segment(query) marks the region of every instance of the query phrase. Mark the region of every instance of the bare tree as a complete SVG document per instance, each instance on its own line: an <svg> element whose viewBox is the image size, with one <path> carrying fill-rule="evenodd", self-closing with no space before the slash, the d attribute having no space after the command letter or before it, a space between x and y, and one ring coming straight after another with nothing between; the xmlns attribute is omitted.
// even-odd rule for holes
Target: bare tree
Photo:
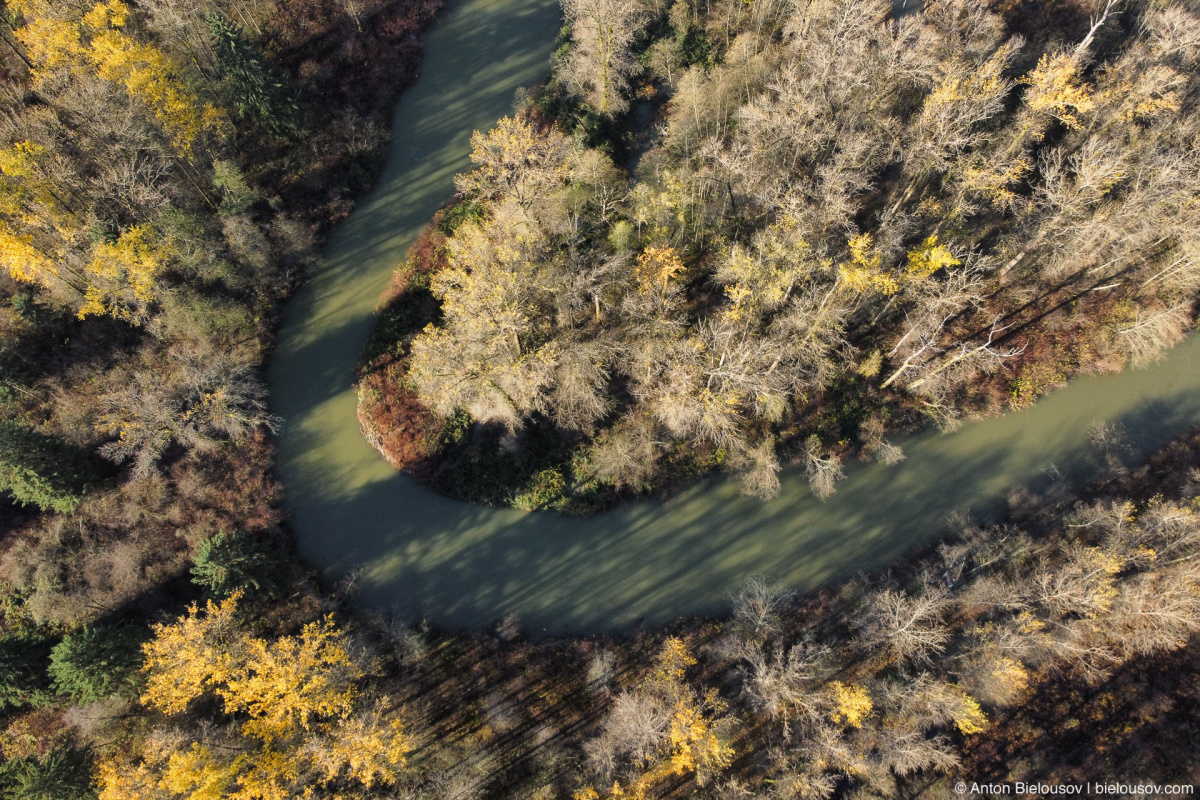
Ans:
<svg viewBox="0 0 1200 800"><path fill-rule="evenodd" d="M1133 448L1128 433L1120 423L1098 422L1087 431L1087 441L1090 449L1089 459L1104 479L1113 479L1123 476L1128 470L1128 463L1133 454Z"/></svg>
<svg viewBox="0 0 1200 800"><path fill-rule="evenodd" d="M1064 560L1058 563L1043 563L1031 576L1035 597L1050 613L1060 617L1072 617L1099 618L1110 609L1117 594L1116 577L1125 563L1119 556L1096 547L1089 547L1076 544L1067 549Z"/></svg>
<svg viewBox="0 0 1200 800"><path fill-rule="evenodd" d="M872 416L862 423L859 434L862 444L862 457L870 458L888 465L895 465L905 460L906 456L901 448L883 438L885 431L885 424L880 416Z"/></svg>
<svg viewBox="0 0 1200 800"><path fill-rule="evenodd" d="M621 487L627 487L636 491L645 487L654 476L658 460L666 444L659 435L654 422L645 415L636 414L626 416L613 427L602 434L589 451L585 475Z"/></svg>
<svg viewBox="0 0 1200 800"><path fill-rule="evenodd" d="M745 691L754 707L772 719L782 723L785 739L791 739L793 725L813 726L828 718L836 704L836 698L824 687L833 671L830 650L810 642L803 642L786 649L781 646L774 646L766 650L757 648L747 655L748 665L745 669Z"/></svg>
<svg viewBox="0 0 1200 800"><path fill-rule="evenodd" d="M919 366L919 377L908 384L910 390L936 391L936 379L949 369L957 367L960 372L966 366L972 373L981 367L985 369L999 367L1005 361L1021 354L1025 349L1025 345L1004 347L997 346L997 339L1013 325L1000 325L1000 318L995 318L991 324L983 341L960 341L943 351L932 339L925 345L922 352L934 356ZM897 370L883 385L888 385L901 374L901 370ZM907 358L902 370L914 367Z"/></svg>
<svg viewBox="0 0 1200 800"><path fill-rule="evenodd" d="M1118 347L1129 359L1132 366L1143 367L1161 359L1168 348L1180 341L1191 326L1190 310L1192 303L1190 299L1169 308L1159 309L1138 307L1133 323L1118 331Z"/></svg>
<svg viewBox="0 0 1200 800"><path fill-rule="evenodd" d="M135 372L126 387L106 395L102 401L105 412L102 428L118 435L116 439L101 446L99 451L102 456L118 463L133 459L135 475L148 476L172 441L199 450L211 449L223 442L242 442L256 426L275 428L279 421L267 412L266 389L251 368L225 357L217 356L204 359L184 357L174 377L164 385L162 377L145 372Z"/></svg>
<svg viewBox="0 0 1200 800"><path fill-rule="evenodd" d="M880 726L871 730L870 742L873 752L873 760L879 767L903 777L919 771L946 772L958 766L959 761L952 743L946 735L929 736L905 724L903 720L898 720L897 724Z"/></svg>
<svg viewBox="0 0 1200 800"><path fill-rule="evenodd" d="M1154 575L1138 575L1122 583L1119 594L1106 621L1109 635L1115 644L1130 655L1142 655L1175 649L1200 630L1200 594L1197 590L1197 580L1200 576L1200 571L1193 562L1187 562Z"/></svg>
<svg viewBox="0 0 1200 800"><path fill-rule="evenodd" d="M984 290L983 267L978 263L949 272L944 280L923 281L907 294L913 307L905 313L904 331L888 355L889 361L901 356L903 360L883 383L883 389L904 376L911 369L919 370L929 361L944 352L948 325L961 314L981 304Z"/></svg>
<svg viewBox="0 0 1200 800"><path fill-rule="evenodd" d="M593 656L589 662L587 676L589 687L599 693L606 694L610 692L612 684L616 676L617 661L612 651L602 647Z"/></svg>
<svg viewBox="0 0 1200 800"><path fill-rule="evenodd" d="M621 113L628 105L623 94L627 86L627 77L635 63L629 48L647 12L640 0L563 0L564 13L572 31L573 47L565 72L565 80L601 115L609 117Z"/></svg>
<svg viewBox="0 0 1200 800"><path fill-rule="evenodd" d="M930 663L934 655L943 651L950 637L943 618L950 604L947 593L939 587L926 585L914 595L888 588L871 595L862 614L854 623L859 632L860 641L865 648L883 652L891 659L909 659L918 664Z"/></svg>
<svg viewBox="0 0 1200 800"><path fill-rule="evenodd" d="M836 492L836 483L845 477L840 456L826 452L817 436L813 433L806 441L804 454L806 475L814 495L823 502Z"/></svg>
<svg viewBox="0 0 1200 800"><path fill-rule="evenodd" d="M733 625L742 636L755 643L761 643L774 638L781 632L782 626L781 614L794 594L784 586L772 583L763 575L755 575L733 597Z"/></svg>
<svg viewBox="0 0 1200 800"><path fill-rule="evenodd" d="M607 783L628 768L638 769L647 766L657 755L669 729L672 712L668 705L660 698L649 692L627 691L617 696L605 721L600 735L584 744L589 766Z"/></svg>
<svg viewBox="0 0 1200 800"><path fill-rule="evenodd" d="M1144 543L1155 551L1155 563L1168 565L1185 562L1195 562L1200 551L1200 515L1194 506L1155 498L1138 517L1137 525L1144 537Z"/></svg>
<svg viewBox="0 0 1200 800"><path fill-rule="evenodd" d="M775 449L775 443L772 436L733 454L731 466L738 471L741 481L741 490L743 494L766 500L774 499L780 492L781 485L778 475L781 468Z"/></svg>

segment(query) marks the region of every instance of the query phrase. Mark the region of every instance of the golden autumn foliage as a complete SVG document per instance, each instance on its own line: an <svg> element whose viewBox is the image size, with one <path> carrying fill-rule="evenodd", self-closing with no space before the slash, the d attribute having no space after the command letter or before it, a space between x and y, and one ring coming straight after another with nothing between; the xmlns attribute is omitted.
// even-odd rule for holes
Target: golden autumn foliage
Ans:
<svg viewBox="0 0 1200 800"><path fill-rule="evenodd" d="M965 693L962 693L960 702L955 710L953 717L954 724L963 735L970 735L982 732L987 726L987 718L980 706L979 702Z"/></svg>
<svg viewBox="0 0 1200 800"><path fill-rule="evenodd" d="M246 759L236 758L229 762L215 761L209 748L194 743L189 750L172 753L158 786L173 793L185 795L191 800L218 800L228 796L230 789L235 785L237 774Z"/></svg>
<svg viewBox="0 0 1200 800"><path fill-rule="evenodd" d="M722 741L713 728L711 715L724 710L724 705L716 697L715 689L705 694L702 704L681 703L672 718L669 735L671 750L668 762L672 773L678 775L701 770L715 771L728 765L732 757L732 749Z"/></svg>
<svg viewBox="0 0 1200 800"><path fill-rule="evenodd" d="M113 242L101 241L93 248L91 260L86 267L86 273L94 282L88 287L83 305L77 313L81 319L91 315L105 315L136 322L145 316L145 308L155 300L157 292L157 281L166 263L165 252L156 240L154 232L147 226L139 225L126 230Z"/></svg>
<svg viewBox="0 0 1200 800"><path fill-rule="evenodd" d="M80 26L64 19L44 15L47 11L42 4L20 0L11 4L16 10L21 11L25 18L25 25L18 29L17 37L25 47L34 66L33 75L35 82L41 83L55 70L72 67L83 57L84 51Z"/></svg>
<svg viewBox="0 0 1200 800"><path fill-rule="evenodd" d="M292 800L298 793L296 784L300 777L300 771L298 761L294 754L266 749L248 762L249 768L237 778L239 789L229 795L230 800Z"/></svg>
<svg viewBox="0 0 1200 800"><path fill-rule="evenodd" d="M342 720L330 730L326 748L313 758L325 781L332 781L342 773L367 787L391 783L395 768L405 763L408 754L414 748L401 719L386 720L379 711L373 711Z"/></svg>
<svg viewBox="0 0 1200 800"><path fill-rule="evenodd" d="M155 627L156 638L145 646L145 670L150 675L142 702L166 713L180 713L191 700L214 691L222 700L227 712L249 715L242 732L269 743L311 729L315 718L345 719L353 711L356 694L354 684L364 673L350 660L343 637L329 618L305 626L300 637L281 637L273 641L247 637L233 620L241 594L237 592L218 606L209 601L203 616L194 604L177 624Z"/></svg>
<svg viewBox="0 0 1200 800"><path fill-rule="evenodd" d="M786 214L762 231L750 247L737 243L731 246L727 257L720 262L718 277L726 283L725 294L730 304L723 314L727 319L739 320L748 315L752 317L778 309L788 300L795 288L816 273L825 273L833 264L829 259L815 257L812 245L799 235L800 220Z"/></svg>
<svg viewBox="0 0 1200 800"><path fill-rule="evenodd" d="M97 762L96 781L100 789L99 796L100 800L156 800L164 794L161 779L152 774L146 763L135 764L129 759L115 754Z"/></svg>
<svg viewBox="0 0 1200 800"><path fill-rule="evenodd" d="M30 178L34 173L36 167L44 155L45 151L45 146L25 140L17 142L11 147L0 150L0 170L7 176L14 178Z"/></svg>
<svg viewBox="0 0 1200 800"><path fill-rule="evenodd" d="M244 661L232 669L220 693L228 710L247 714L252 718L242 727L245 733L267 742L286 738L298 729L311 730L315 718L344 718L352 712L356 693L353 682L362 677L362 671L356 668L346 651L344 638L335 628L330 617L319 622L306 625L300 638L282 637L272 642L256 639L246 641Z"/></svg>
<svg viewBox="0 0 1200 800"><path fill-rule="evenodd" d="M670 710L670 719L655 756L640 765L638 773L624 783L615 780L608 792L607 797L641 800L657 785L670 778L693 773L698 784L702 785L713 775L729 765L733 757L733 751L718 729L723 725L726 706L714 690L698 691L685 681L686 670L697 662L684 641L676 637L668 637L661 647L650 672L641 682L637 691L666 704ZM594 800L601 795L592 787L583 787L575 795L581 800Z"/></svg>
<svg viewBox="0 0 1200 800"><path fill-rule="evenodd" d="M682 261L675 249L670 247L651 247L646 248L639 256L635 268L635 273L639 289L643 293L656 289L664 291L671 280L680 274L684 268Z"/></svg>
<svg viewBox="0 0 1200 800"><path fill-rule="evenodd" d="M553 128L542 131L536 130L523 118L506 116L491 130L486 133L474 131L471 138L471 160L476 166L474 171L458 178L456 182L462 190L489 194L495 190L510 192L523 204L528 203L531 193L549 190L563 182L569 174L568 162L570 151L567 140Z"/></svg>
<svg viewBox="0 0 1200 800"><path fill-rule="evenodd" d="M19 0L12 5L24 15L26 24L16 30L16 35L26 48L33 63L35 83L45 81L58 70L90 70L103 79L124 88L129 94L149 107L178 154L190 158L197 140L205 132L219 132L224 124L224 113L212 105L203 102L176 77L173 65L161 49L136 40L123 31L129 20L129 7L119 0L97 3L78 19L60 16L62 12L41 0Z"/></svg>
<svg viewBox="0 0 1200 800"><path fill-rule="evenodd" d="M839 273L842 283L854 292L861 293L872 291L885 295L895 294L899 289L899 284L895 278L883 268L881 255L874 250L872 237L868 232L853 236L848 243L851 259L839 266Z"/></svg>
<svg viewBox="0 0 1200 800"><path fill-rule="evenodd" d="M57 275L58 270L53 261L32 245L33 235L15 233L5 224L0 221L0 262L14 280L31 283L45 283L53 276Z"/></svg>
<svg viewBox="0 0 1200 800"><path fill-rule="evenodd" d="M165 54L157 48L137 42L122 32L128 10L120 0L110 0L108 4L98 5L84 18L85 26L94 30L88 57L100 77L125 87L129 94L149 106L180 155L190 156L196 141L204 130L219 130L223 114L211 104L202 103L173 76L173 69Z"/></svg>
<svg viewBox="0 0 1200 800"><path fill-rule="evenodd" d="M1010 85L1001 77L1007 65L1004 56L998 55L989 59L979 68L962 73L956 72L949 75L934 87L933 91L926 97L921 114L926 117L936 116L945 109L964 100L975 100L979 98L997 96L1007 91Z"/></svg>
<svg viewBox="0 0 1200 800"><path fill-rule="evenodd" d="M241 635L234 618L241 595L236 592L218 605L208 600L203 615L195 604L189 607L186 615L173 625L154 625L155 638L144 646L144 671L148 674L147 687L141 699L144 704L168 714L182 713L191 701L208 693L227 678L233 662L233 652L239 643Z"/></svg>
<svg viewBox="0 0 1200 800"><path fill-rule="evenodd" d="M658 688L670 693L679 691L687 669L697 663L686 644L677 637L668 637L660 650L655 662L655 667L645 681L646 686Z"/></svg>
<svg viewBox="0 0 1200 800"><path fill-rule="evenodd" d="M50 285L59 275L60 270L54 259L36 245L33 231L65 233L69 224L69 214L55 195L53 188L43 174L46 151L43 145L24 140L0 151L0 212L18 223L15 229L8 221L0 220L0 262L14 280L45 285Z"/></svg>
<svg viewBox="0 0 1200 800"><path fill-rule="evenodd" d="M961 261L953 256L946 246L938 243L938 236L935 234L924 240L919 246L908 252L907 257L907 277L912 280L923 280L931 276L941 269L960 265Z"/></svg>
<svg viewBox="0 0 1200 800"><path fill-rule="evenodd" d="M382 713L382 704L372 711L361 711L358 684L367 673L350 658L346 639L329 617L305 625L299 636L283 636L269 640L249 636L236 618L241 595L237 593L218 605L210 601L203 610L194 605L175 624L154 626L155 638L144 646L147 687L141 702L171 716L185 711L194 699L218 697L225 714L241 718L240 739L218 746L217 742L195 741L183 748L163 753L147 746L139 764L107 762L100 767L101 800L123 800L147 784L190 800L282 800L294 797L302 786L347 781L368 787L393 783L413 744L400 717Z"/></svg>
<svg viewBox="0 0 1200 800"><path fill-rule="evenodd" d="M838 681L834 681L829 684L834 696L835 708L832 714L833 721L842 724L855 728L861 727L866 718L870 715L874 707L873 702L866 688L852 684L848 685Z"/></svg>
<svg viewBox="0 0 1200 800"><path fill-rule="evenodd" d="M96 238L95 220L89 221L80 189L64 172L64 154L49 152L45 143L19 139L0 151L0 227L0 262L15 279L65 291L80 317L107 315L139 325L148 317L171 257L152 224L109 220L120 231L115 238ZM78 5L53 4L44 0L17 0L9 5L23 23L14 30L29 57L33 88L46 92L78 79L95 78L118 87L146 109L145 126L158 129L176 155L188 161L204 133L219 133L224 123L224 112L204 102L184 84L167 54L136 31L131 8L120 0Z"/></svg>
<svg viewBox="0 0 1200 800"><path fill-rule="evenodd" d="M972 159L963 164L959 172L964 189L985 198L996 208L1006 208L1016 200L1017 196L1014 190L1019 183L1032 170L1032 164L1027 158L1019 157L1006 164L999 164L990 163L981 158Z"/></svg>
<svg viewBox="0 0 1200 800"><path fill-rule="evenodd" d="M50 159L44 145L26 140L14 142L11 147L0 149L0 206L0 213L12 218L28 230L41 230L69 238L78 226L78 221L72 211L67 207L47 170Z"/></svg>
<svg viewBox="0 0 1200 800"><path fill-rule="evenodd" d="M1070 128L1079 128L1082 124L1081 116L1092 110L1095 104L1088 87L1080 82L1080 67L1078 55L1061 53L1056 55L1043 55L1034 71L1020 80L1029 86L1026 96L1026 102L1029 108L1036 112L1048 113L1061 121Z"/></svg>
<svg viewBox="0 0 1200 800"><path fill-rule="evenodd" d="M1015 695L1020 693L1028 687L1030 678L1028 670L1020 661L1007 657L1002 657L996 661L991 675L1005 690Z"/></svg>

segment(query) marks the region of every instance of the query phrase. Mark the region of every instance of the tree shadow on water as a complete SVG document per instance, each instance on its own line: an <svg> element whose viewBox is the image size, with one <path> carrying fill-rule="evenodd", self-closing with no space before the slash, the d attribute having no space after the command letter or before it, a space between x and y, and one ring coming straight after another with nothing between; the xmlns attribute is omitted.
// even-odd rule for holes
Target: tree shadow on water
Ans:
<svg viewBox="0 0 1200 800"><path fill-rule="evenodd" d="M983 520L1003 509L1006 493L1017 486L1043 486L1068 474L1074 479L1088 478L1087 418L1061 436L1044 435L1041 421L1016 436L1004 435L1021 415L982 423L961 440L929 431L906 442L910 458L897 466L852 463L836 494L823 504L815 499L796 470L785 473L781 498L768 503L740 496L730 479L690 489L671 502L631 502L594 517L583 518L472 507L432 495L398 474L365 486L333 505L332 517L346 521L344 532L314 560L340 572L362 565L360 602L377 607L398 607L411 617L424 616L443 627L476 627L514 613L533 634L620 631L641 623L660 624L685 614L719 614L728 611L729 597L750 577L762 572L803 592L883 565L946 534L947 517L960 510ZM1141 452L1151 451L1200 421L1200 395L1182 386L1108 417L1128 428Z"/></svg>

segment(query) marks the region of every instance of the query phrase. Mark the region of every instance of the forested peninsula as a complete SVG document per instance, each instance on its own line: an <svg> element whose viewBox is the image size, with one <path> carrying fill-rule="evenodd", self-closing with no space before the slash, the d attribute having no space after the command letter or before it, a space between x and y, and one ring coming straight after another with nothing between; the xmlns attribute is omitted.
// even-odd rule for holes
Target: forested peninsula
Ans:
<svg viewBox="0 0 1200 800"><path fill-rule="evenodd" d="M286 298L319 264L319 246L380 172L395 96L413 78L435 2L374 0L6 0L0 27L0 491L0 796L5 800L529 800L954 797L956 781L1197 783L1200 708L1200 433L1182 436L1138 464L1119 427L1093 431L1088 480L1071 485L1060 475L1012 492L994 519L927 520L941 538L900 562L804 596L759 575L728 601L730 614L606 636L533 638L513 616L459 633L403 612L355 607L355 576L326 584L297 557L274 470L274 417L260 377ZM443 491L486 503L581 511L722 467L736 471L753 494L770 495L781 461L800 459L818 492L833 491L844 457L901 458L890 430L1020 407L1075 372L1137 366L1183 336L1194 315L1195 110L1200 11L1190 2L942 2L896 19L887 4L848 0L650 5L630 0L572 0L550 81L473 144L476 165L401 269L361 367L364 425L395 461Z"/></svg>
<svg viewBox="0 0 1200 800"><path fill-rule="evenodd" d="M1196 54L1183 7L1054 4L1037 19L1025 8L937 2L895 19L888 2L657 3L617 0L568 0L567 22L549 80L510 117L472 139L474 170L457 178L458 191L397 274L360 367L360 419L367 435L393 464L442 492L473 502L588 514L622 495L661 489L720 469L738 476L746 493L768 498L778 492L781 463L804 469L817 496L834 493L846 458L903 459L887 432L1023 408L1077 373L1112 371L1153 361L1191 329L1197 284L1195 114Z"/></svg>

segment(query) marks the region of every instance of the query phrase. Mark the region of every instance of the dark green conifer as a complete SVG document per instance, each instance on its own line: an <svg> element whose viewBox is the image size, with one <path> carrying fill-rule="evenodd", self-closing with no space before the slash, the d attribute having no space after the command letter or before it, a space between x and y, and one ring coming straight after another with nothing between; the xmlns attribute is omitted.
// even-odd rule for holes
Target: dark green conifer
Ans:
<svg viewBox="0 0 1200 800"><path fill-rule="evenodd" d="M51 652L48 671L56 692L82 704L90 704L114 695L133 697L138 693L137 675L142 663L141 645L148 637L148 629L132 625L89 627L66 636Z"/></svg>
<svg viewBox="0 0 1200 800"><path fill-rule="evenodd" d="M0 490L8 490L14 499L23 505L31 503L46 511L70 512L78 506L87 488L89 468L85 455L54 437L42 433L30 426L14 420L2 420L0 424Z"/></svg>
<svg viewBox="0 0 1200 800"><path fill-rule="evenodd" d="M238 26L217 13L206 13L205 20L211 35L213 49L225 97L225 104L239 119L277 136L290 137L295 135L299 128L299 107L277 67L259 52Z"/></svg>

